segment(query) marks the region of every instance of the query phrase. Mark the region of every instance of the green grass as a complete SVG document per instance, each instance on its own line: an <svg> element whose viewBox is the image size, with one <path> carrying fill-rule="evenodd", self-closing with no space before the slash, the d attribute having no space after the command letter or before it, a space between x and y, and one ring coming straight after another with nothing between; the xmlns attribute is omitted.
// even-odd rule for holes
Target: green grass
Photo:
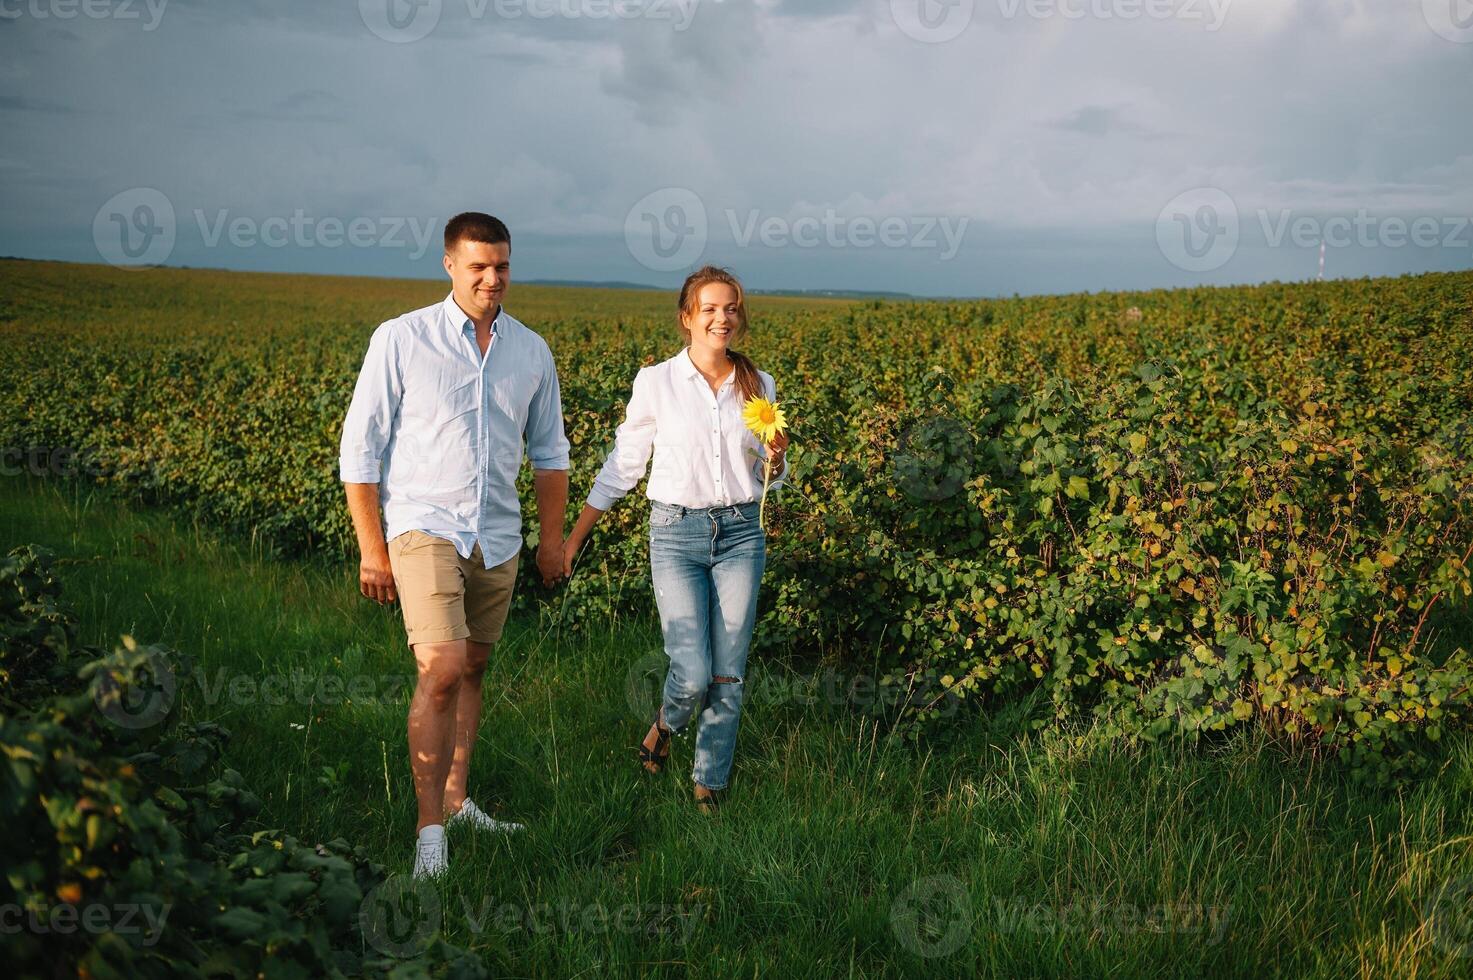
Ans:
<svg viewBox="0 0 1473 980"><path fill-rule="evenodd" d="M651 780L633 760L653 684L638 673L660 649L657 623L618 623L594 638L563 635L550 623L514 619L492 657L471 786L478 803L530 826L513 840L451 832L452 875L439 887L445 938L477 951L496 975L563 976L699 972L704 975L1288 976L1466 976L1473 967L1473 743L1451 739L1437 775L1393 794L1355 785L1339 768L1246 736L1213 748L1079 748L1063 737L1029 734L1024 705L998 712L950 742L917 749L889 743L874 723L835 705L782 696L798 678L775 664L753 664L730 806L705 818L690 803L689 744L675 743L673 772ZM0 482L0 544L43 543L65 560L66 601L83 622L85 642L112 646L124 632L195 657L200 672L178 688L185 718L218 720L234 732L226 757L264 801L263 822L309 840L346 837L397 871L410 867L414 814L404 730L411 662L396 615L360 600L351 569L285 563L72 484L21 478ZM315 685L336 677L345 694Z"/></svg>

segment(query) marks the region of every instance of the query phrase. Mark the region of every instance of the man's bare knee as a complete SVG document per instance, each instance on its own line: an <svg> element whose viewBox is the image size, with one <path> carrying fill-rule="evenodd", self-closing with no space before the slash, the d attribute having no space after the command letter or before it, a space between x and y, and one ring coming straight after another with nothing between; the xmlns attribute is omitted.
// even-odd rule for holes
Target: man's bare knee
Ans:
<svg viewBox="0 0 1473 980"><path fill-rule="evenodd" d="M467 647L464 665L462 671L465 679L474 682L479 682L487 667L491 648L490 644L473 641L467 641Z"/></svg>
<svg viewBox="0 0 1473 980"><path fill-rule="evenodd" d="M464 640L441 643L417 643L414 648L418 669L417 689L422 691L430 698L433 708L436 712L447 710L458 693L467 659Z"/></svg>

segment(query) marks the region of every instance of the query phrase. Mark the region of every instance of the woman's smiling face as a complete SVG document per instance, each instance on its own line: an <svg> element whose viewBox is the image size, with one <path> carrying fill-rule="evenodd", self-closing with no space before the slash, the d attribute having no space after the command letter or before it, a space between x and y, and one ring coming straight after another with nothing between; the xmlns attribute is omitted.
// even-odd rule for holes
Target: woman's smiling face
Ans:
<svg viewBox="0 0 1473 980"><path fill-rule="evenodd" d="M696 299L694 313L682 314L682 322L689 332L691 344L724 353L743 327L741 304L736 290L728 283L714 282L706 284L699 289Z"/></svg>

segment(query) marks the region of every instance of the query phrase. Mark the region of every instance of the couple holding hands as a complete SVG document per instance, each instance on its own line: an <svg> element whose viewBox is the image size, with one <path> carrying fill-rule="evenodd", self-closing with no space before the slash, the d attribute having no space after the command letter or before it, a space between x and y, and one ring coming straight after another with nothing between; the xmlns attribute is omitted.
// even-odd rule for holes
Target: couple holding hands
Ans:
<svg viewBox="0 0 1473 980"><path fill-rule="evenodd" d="M505 833L523 828L484 813L468 796L469 763L477 736L486 661L506 622L523 541L515 481L525 452L532 462L540 533L536 564L546 586L572 574L573 561L600 517L643 478L650 459L650 566L669 665L661 704L637 753L644 768L659 773L668 759L670 736L697 720L693 775L695 799L704 811L714 808L730 774L742 699L742 683L766 552L759 507L765 480L776 486L786 474L787 437L779 431L765 444L743 422L743 408L750 397L776 401L774 379L732 348L748 328L742 286L729 272L708 266L687 277L679 296L677 326L686 346L667 360L638 370L616 441L571 532L564 538L569 458L555 364L547 343L502 307L509 281L511 237L503 221L471 211L446 223L444 265L453 287L445 301L386 321L375 330L344 422L339 466L361 554L360 589L370 599L400 605L418 673L408 717L408 746L418 806L415 876L436 874L447 869L446 823Z"/></svg>

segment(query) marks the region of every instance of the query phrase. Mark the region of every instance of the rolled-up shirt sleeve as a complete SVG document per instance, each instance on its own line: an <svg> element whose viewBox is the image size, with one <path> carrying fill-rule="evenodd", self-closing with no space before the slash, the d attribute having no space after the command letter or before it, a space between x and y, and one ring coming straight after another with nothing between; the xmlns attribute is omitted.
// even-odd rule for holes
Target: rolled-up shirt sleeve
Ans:
<svg viewBox="0 0 1473 980"><path fill-rule="evenodd" d="M394 337L394 320L380 324L372 336L343 425L340 444L340 479L346 483L380 483L382 463L403 394L402 370Z"/></svg>
<svg viewBox="0 0 1473 980"><path fill-rule="evenodd" d="M527 429L527 453L534 469L551 470L565 470L569 468L569 443L565 435L558 375L550 350L544 348L546 364L542 380L529 405Z"/></svg>
<svg viewBox="0 0 1473 980"><path fill-rule="evenodd" d="M758 456L753 465L753 471L759 486L762 484L764 467L768 454L766 445L758 439ZM787 453L784 453L780 472L774 473L768 481L769 491L782 486L788 471ZM765 374L761 375L768 401L777 402L775 382L770 376Z"/></svg>
<svg viewBox="0 0 1473 980"><path fill-rule="evenodd" d="M616 501L628 493L643 478L651 454L656 431L654 394L649 389L648 369L642 367L635 378L624 421L617 427L614 448L604 463L587 498L587 504L601 511L608 511Z"/></svg>

